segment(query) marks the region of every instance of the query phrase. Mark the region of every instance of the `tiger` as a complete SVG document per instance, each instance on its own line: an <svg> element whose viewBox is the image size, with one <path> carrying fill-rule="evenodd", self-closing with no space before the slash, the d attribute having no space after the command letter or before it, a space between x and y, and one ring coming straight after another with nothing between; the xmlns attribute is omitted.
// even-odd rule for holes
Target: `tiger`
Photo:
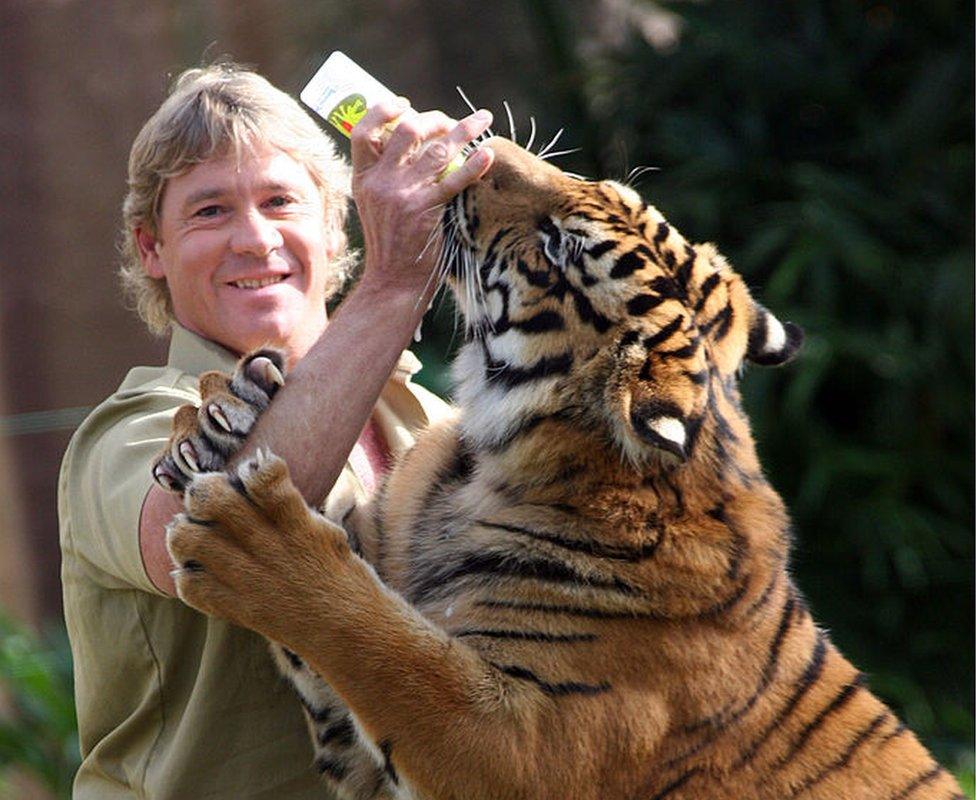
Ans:
<svg viewBox="0 0 976 800"><path fill-rule="evenodd" d="M353 530L309 507L291 482L285 462L265 450L223 470L285 379L282 354L265 349L244 357L233 374L204 376L201 406L180 414L154 474L168 488L184 492L185 511L166 530L178 593L187 604L264 634L282 671L298 692L315 748L315 768L343 799L506 800L735 800L772 798L906 800L964 797L955 780L876 696L816 623L789 570L792 530L784 503L763 474L738 389L745 364L783 366L799 352L804 332L760 304L713 244L693 244L628 185L571 176L508 140L494 137L492 169L442 209L443 273L464 318L464 341L453 364L455 414L427 429L397 463Z"/></svg>

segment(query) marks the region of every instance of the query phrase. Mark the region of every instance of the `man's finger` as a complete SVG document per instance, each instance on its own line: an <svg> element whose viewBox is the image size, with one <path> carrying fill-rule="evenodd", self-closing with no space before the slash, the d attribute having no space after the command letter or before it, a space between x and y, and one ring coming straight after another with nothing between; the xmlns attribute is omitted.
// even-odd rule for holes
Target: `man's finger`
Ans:
<svg viewBox="0 0 976 800"><path fill-rule="evenodd" d="M384 151L384 143L389 134L390 125L407 111L411 105L406 98L400 97L394 100L379 102L367 111L366 115L354 126L350 135L352 159L355 170L360 170L374 163Z"/></svg>
<svg viewBox="0 0 976 800"><path fill-rule="evenodd" d="M494 160L494 153L490 147L482 146L472 153L459 168L445 175L432 189L435 193L434 202L438 204L446 202L467 187L477 181L488 172Z"/></svg>
<svg viewBox="0 0 976 800"><path fill-rule="evenodd" d="M479 110L456 123L444 136L428 142L424 147L421 156L416 160L417 170L439 177L445 168L454 161L457 154L467 145L487 130L492 121L492 114L486 110Z"/></svg>
<svg viewBox="0 0 976 800"><path fill-rule="evenodd" d="M455 126L456 122L440 111L427 111L429 112L405 114L393 132L384 148L384 155L398 163L410 162L417 151L423 148L424 144L430 140L444 135Z"/></svg>

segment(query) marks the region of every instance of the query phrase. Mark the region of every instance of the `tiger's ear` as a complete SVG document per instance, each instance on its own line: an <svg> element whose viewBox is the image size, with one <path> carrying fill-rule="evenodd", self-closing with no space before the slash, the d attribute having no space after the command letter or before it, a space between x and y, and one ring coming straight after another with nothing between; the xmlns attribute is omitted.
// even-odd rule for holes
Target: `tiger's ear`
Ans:
<svg viewBox="0 0 976 800"><path fill-rule="evenodd" d="M752 307L753 314L750 324L746 354L746 358L757 364L767 366L777 366L787 363L797 354L804 340L804 333L800 327L790 322L782 323L767 309L753 300Z"/></svg>
<svg viewBox="0 0 976 800"><path fill-rule="evenodd" d="M633 405L629 419L634 431L641 439L655 447L670 453L683 462L687 460L689 432L687 423L680 410L668 403L652 401Z"/></svg>

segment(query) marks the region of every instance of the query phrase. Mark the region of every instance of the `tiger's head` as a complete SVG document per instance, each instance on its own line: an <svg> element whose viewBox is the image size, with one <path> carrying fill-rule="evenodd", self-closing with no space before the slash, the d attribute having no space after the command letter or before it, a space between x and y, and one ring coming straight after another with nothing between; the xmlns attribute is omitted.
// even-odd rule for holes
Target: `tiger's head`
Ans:
<svg viewBox="0 0 976 800"><path fill-rule="evenodd" d="M639 467L658 457L671 464L693 458L702 428L722 426L722 408L737 404L737 375L744 360L766 365L785 364L797 351L804 337L796 325L781 322L751 297L746 285L711 244L691 245L631 188L612 181L592 182L573 178L506 139L488 141L497 156L489 173L450 202L444 213L445 247L449 277L467 326L468 338L454 365L460 403L465 410L464 435L478 447L499 448L550 415L560 416L583 429L601 430L631 463Z"/></svg>

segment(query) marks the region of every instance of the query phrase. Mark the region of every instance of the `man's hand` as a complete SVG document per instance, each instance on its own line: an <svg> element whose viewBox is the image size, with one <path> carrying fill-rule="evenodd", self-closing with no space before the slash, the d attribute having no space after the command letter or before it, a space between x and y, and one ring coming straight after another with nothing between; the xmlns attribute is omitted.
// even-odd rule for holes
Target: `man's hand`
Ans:
<svg viewBox="0 0 976 800"><path fill-rule="evenodd" d="M377 285L385 293L401 288L420 297L426 286L431 294L436 287L428 286L436 260L437 247L428 241L439 221L443 204L462 190L482 177L491 166L493 155L489 148L481 148L472 154L461 167L442 177L444 170L464 147L487 129L492 119L490 112L481 110L457 122L438 111L419 113L410 110L406 101L377 104L355 127L352 133L353 193L362 225L366 256L363 283Z"/></svg>

